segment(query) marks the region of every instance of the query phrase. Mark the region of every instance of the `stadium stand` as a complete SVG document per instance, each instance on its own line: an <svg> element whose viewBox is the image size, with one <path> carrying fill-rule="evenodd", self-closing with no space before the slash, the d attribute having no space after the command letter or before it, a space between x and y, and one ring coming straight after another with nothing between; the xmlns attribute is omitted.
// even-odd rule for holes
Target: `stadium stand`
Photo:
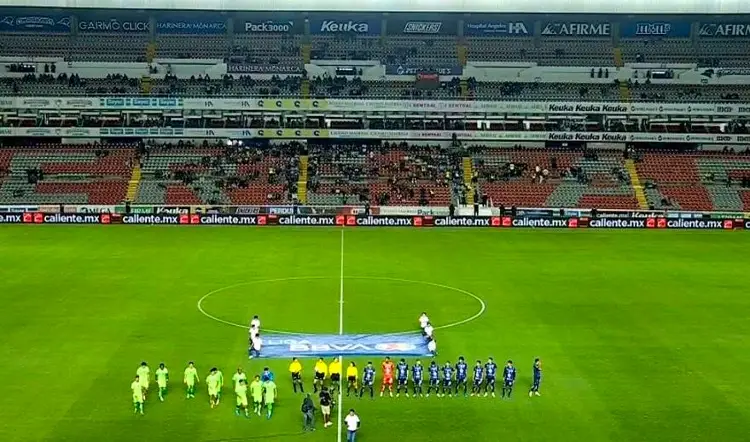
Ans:
<svg viewBox="0 0 750 442"><path fill-rule="evenodd" d="M57 19L43 35L18 29L20 21L8 17L0 22L0 58L6 69L0 75L0 98L49 97L197 98L213 105L212 99L280 98L496 101L562 103L655 103L658 110L647 114L610 115L605 112L468 112L397 113L359 110L333 113L281 109L277 112L251 112L222 109L111 109L89 112L85 109L13 109L0 115L0 128L342 129L402 132L398 135L355 139L245 140L183 140L177 144L133 136L132 142L100 138L75 143L56 136L53 141L9 139L0 150L1 203L68 203L116 204L132 197L133 204L208 205L292 204L299 201L300 184L304 185L306 203L316 205L362 204L425 205L469 204L476 199L489 205L573 208L598 207L626 209L741 210L749 208L750 157L715 144L694 142L680 150L660 134L749 134L744 111L695 117L659 108L664 103L739 104L750 101L748 46L741 29L695 16L678 16L636 24L628 17L582 16L580 24L562 16L518 17L518 21L494 22L468 15L437 17L434 22L410 21L381 14L356 14L325 31L324 21L299 13L287 21L255 20L229 12L211 26L200 17L163 27L157 14L143 13L133 27L111 25L78 11L67 21ZM466 141L408 140L411 131L515 132L658 133L657 146L636 144L624 139L589 147L585 141L549 139L532 145ZM429 88L415 79L421 72L436 76ZM746 151L748 145L736 143L737 152Z"/></svg>

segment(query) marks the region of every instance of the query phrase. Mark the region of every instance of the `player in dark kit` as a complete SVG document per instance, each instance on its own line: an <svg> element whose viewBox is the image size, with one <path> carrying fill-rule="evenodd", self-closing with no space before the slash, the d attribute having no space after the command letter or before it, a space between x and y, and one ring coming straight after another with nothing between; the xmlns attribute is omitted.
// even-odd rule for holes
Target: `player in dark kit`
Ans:
<svg viewBox="0 0 750 442"><path fill-rule="evenodd" d="M529 392L529 398L533 395L540 396L539 390L541 381L542 373L541 362L539 358L536 358L534 362L533 369L533 381L532 386Z"/></svg>
<svg viewBox="0 0 750 442"><path fill-rule="evenodd" d="M360 391L360 399L363 395L366 388L370 390L371 399L374 398L374 386L375 371L372 362L368 362L363 372L363 376L362 385Z"/></svg>
<svg viewBox="0 0 750 442"><path fill-rule="evenodd" d="M516 378L516 369L513 365L513 361L508 360L506 365L503 371L503 380L504 382L502 390L502 398L506 397L506 392L509 399L512 393L513 386Z"/></svg>
<svg viewBox="0 0 750 442"><path fill-rule="evenodd" d="M455 367L456 369L456 379L455 394L458 395L459 389L463 385L463 393L465 397L468 395L467 377L468 371L468 366L464 360L463 356L460 356L458 362Z"/></svg>
<svg viewBox="0 0 750 442"><path fill-rule="evenodd" d="M480 395L482 386L483 376L483 367L480 360L477 360L473 372L473 384L471 396Z"/></svg>
<svg viewBox="0 0 750 442"><path fill-rule="evenodd" d="M398 363L396 368L397 376L397 390L396 397L399 397L402 389L403 388L406 397L409 397L408 388L408 365L405 360L406 359L401 359Z"/></svg>
<svg viewBox="0 0 750 442"><path fill-rule="evenodd" d="M414 397L421 396L422 394L423 371L423 367L420 360L416 360L415 364L412 367L412 371L413 393Z"/></svg>
<svg viewBox="0 0 750 442"><path fill-rule="evenodd" d="M443 384L442 395L438 395L439 397L447 395L451 398L452 394L453 368L449 362L446 362L443 368Z"/></svg>
<svg viewBox="0 0 750 442"><path fill-rule="evenodd" d="M495 396L495 387L497 368L497 364L494 362L493 358L489 358L487 363L485 365L486 380L485 383L485 391L484 396L486 397L490 392L493 398Z"/></svg>
<svg viewBox="0 0 750 442"><path fill-rule="evenodd" d="M429 383L427 392L426 397L430 397L429 396L434 387L436 393L439 397L439 368L434 360L433 360L428 368L429 376Z"/></svg>

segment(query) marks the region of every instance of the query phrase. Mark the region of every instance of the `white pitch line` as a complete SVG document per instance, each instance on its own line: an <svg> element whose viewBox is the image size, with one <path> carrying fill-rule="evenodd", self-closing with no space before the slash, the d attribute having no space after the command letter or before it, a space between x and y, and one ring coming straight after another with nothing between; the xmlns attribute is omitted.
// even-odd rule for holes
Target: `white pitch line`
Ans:
<svg viewBox="0 0 750 442"><path fill-rule="evenodd" d="M340 273L339 277L340 281L339 294L339 335L343 335L344 331L343 325L344 301L344 228L341 229L340 248ZM342 413L343 407L343 394L342 387L343 385L340 381L338 395L337 430L337 442L342 442L342 422L343 417ZM342 355L339 355L339 362L343 370L343 359Z"/></svg>
<svg viewBox="0 0 750 442"><path fill-rule="evenodd" d="M427 285L454 291L470 297L474 299L479 303L480 307L479 311L470 317L462 320L443 325L436 326L434 330L446 329L466 324L475 320L482 316L486 310L486 305L483 299L471 292L458 288L442 284L424 281L412 280L399 278L364 276L349 276L342 279L361 280L389 281ZM335 277L317 276L301 276L241 282L213 290L200 298L197 303L197 307L200 313L212 320L231 326L244 329L249 329L248 325L228 321L217 317L207 312L203 307L203 302L208 298L223 291L242 286L265 283L288 281L320 280L333 279ZM268 332L279 334L302 334L305 332L278 330L263 328ZM391 335L401 335L414 333L414 330L407 330L407 331L387 333Z"/></svg>

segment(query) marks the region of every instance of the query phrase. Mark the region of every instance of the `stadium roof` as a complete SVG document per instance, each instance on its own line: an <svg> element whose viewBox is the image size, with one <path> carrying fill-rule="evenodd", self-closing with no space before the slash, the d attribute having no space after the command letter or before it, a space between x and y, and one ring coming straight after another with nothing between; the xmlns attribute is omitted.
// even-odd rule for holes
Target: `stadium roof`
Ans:
<svg viewBox="0 0 750 442"><path fill-rule="evenodd" d="M514 0L360 0L356 2L356 8L352 8L352 2L347 0L0 0L0 6L19 7L148 9L213 10L233 11L237 10L256 11L310 11L399 12L435 12L512 13L578 13L623 14L750 14L750 2L742 0L633 0L626 1L608 0L550 0L526 2Z"/></svg>

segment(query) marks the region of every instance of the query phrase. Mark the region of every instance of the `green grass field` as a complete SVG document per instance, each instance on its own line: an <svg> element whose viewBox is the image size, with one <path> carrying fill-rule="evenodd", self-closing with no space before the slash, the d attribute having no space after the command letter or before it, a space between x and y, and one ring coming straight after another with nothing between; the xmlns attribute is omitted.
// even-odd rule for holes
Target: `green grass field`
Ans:
<svg viewBox="0 0 750 442"><path fill-rule="evenodd" d="M426 309L437 326L470 317L480 308L473 298L437 286L355 277L383 277L435 283L467 290L486 301L486 312L474 321L437 332L441 361L494 357L500 362L512 357L520 371L514 398L344 399L343 408L355 407L363 421L358 441L747 441L750 437L750 384L746 380L750 359L750 260L746 259L750 236L740 232L350 229L345 231L343 329L348 332L392 332L415 328L418 313ZM206 318L197 308L197 301L208 292L236 284L207 298L203 306L211 314L228 321L244 323L256 312L267 328L307 332L339 332L340 230L323 228L238 228L3 226L0 230L1 315L0 370L5 376L0 412L0 441L337 441L336 428L301 434L300 397L293 395L286 371L287 360L246 360L247 331ZM230 388L218 409L209 409L203 384L196 399L185 400L180 376L188 360L195 360L203 378L211 365L221 367L228 378L238 365L255 374L267 363L276 371L280 394L273 420L235 418ZM150 396L144 417L133 415L129 386L138 364L146 359L154 370L162 360L172 371L171 393L163 404ZM534 356L544 359L542 398L526 397ZM315 277L319 279L258 282L289 277ZM305 360L307 388L313 363Z"/></svg>

